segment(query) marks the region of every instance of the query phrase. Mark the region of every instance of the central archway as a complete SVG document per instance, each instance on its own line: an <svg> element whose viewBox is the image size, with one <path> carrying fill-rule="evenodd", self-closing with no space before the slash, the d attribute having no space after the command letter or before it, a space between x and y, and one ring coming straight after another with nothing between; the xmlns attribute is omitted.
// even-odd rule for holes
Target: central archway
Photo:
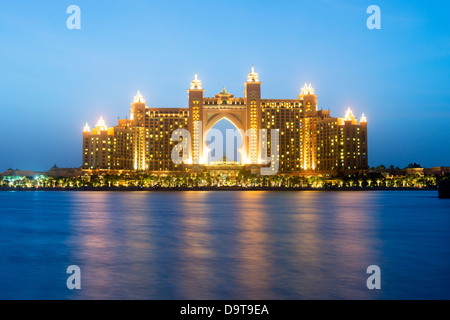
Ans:
<svg viewBox="0 0 450 320"><path fill-rule="evenodd" d="M206 133L204 153L205 151L207 154L206 165L240 165L244 163L245 153L245 149L244 145L245 137L244 133L232 122L227 117L223 117L211 125L212 126Z"/></svg>
<svg viewBox="0 0 450 320"><path fill-rule="evenodd" d="M203 135L203 157L205 165L220 164L245 164L247 161L245 126L239 118L233 114L220 112L210 116L204 128ZM215 138L216 133L220 135L223 141L215 141L213 145L220 146L218 150L211 150L210 146L213 134ZM220 153L213 156L210 153L218 151ZM227 158L227 162L223 160ZM214 132L216 130L219 132Z"/></svg>

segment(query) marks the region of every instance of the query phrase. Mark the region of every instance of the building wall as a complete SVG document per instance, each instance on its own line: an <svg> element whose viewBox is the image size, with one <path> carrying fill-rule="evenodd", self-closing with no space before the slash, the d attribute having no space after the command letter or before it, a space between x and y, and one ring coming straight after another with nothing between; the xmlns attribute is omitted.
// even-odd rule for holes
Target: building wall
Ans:
<svg viewBox="0 0 450 320"><path fill-rule="evenodd" d="M136 136L135 132L139 130L139 129L128 124L121 123L119 126L108 128L98 126L90 132L83 132L83 156L82 169L97 169L112 170L116 169L133 170L133 159Z"/></svg>
<svg viewBox="0 0 450 320"><path fill-rule="evenodd" d="M177 129L189 129L189 109L185 108L147 108L145 112L145 143L146 147L145 151L146 165L146 170L151 171L183 171L185 166L174 164L171 159L171 154L173 147L179 142L171 140L172 132Z"/></svg>
<svg viewBox="0 0 450 320"><path fill-rule="evenodd" d="M106 169L110 169L114 167L113 159L110 158L115 154L114 141L114 134L111 134L106 131L99 131L95 134L83 133L84 152L83 161L83 168L90 169L95 169L99 168Z"/></svg>
<svg viewBox="0 0 450 320"><path fill-rule="evenodd" d="M360 125L353 123L349 121L344 121L344 125L339 125L340 135L340 140L343 144L344 148L343 149L344 160L343 169L347 170L368 169L367 154L367 134L366 125Z"/></svg>
<svg viewBox="0 0 450 320"><path fill-rule="evenodd" d="M317 151L318 157L317 161L319 170L329 170L349 172L368 169L367 131L367 123L362 121L358 124L355 118L336 118L326 116L317 121Z"/></svg>
<svg viewBox="0 0 450 320"><path fill-rule="evenodd" d="M330 117L317 121L317 168L320 170L336 170L344 166L344 162L343 158L344 150L343 145L341 145L340 130L338 123L338 119Z"/></svg>
<svg viewBox="0 0 450 320"><path fill-rule="evenodd" d="M283 172L287 172L298 171L302 169L302 152L301 125L304 112L302 101L293 99L289 100L263 99L261 102L261 125L263 129L267 129L267 141L271 142L271 129L279 129L279 140L280 144L279 155L279 169ZM273 153L270 144L268 147L268 154Z"/></svg>

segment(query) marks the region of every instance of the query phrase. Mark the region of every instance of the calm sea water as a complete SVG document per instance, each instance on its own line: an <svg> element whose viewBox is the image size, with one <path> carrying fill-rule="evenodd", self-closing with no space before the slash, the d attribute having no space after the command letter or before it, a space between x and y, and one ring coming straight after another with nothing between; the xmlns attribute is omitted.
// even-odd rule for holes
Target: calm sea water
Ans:
<svg viewBox="0 0 450 320"><path fill-rule="evenodd" d="M261 191L189 192L0 192L0 299L380 299L450 299L450 200L438 199L435 191L306 192L267 192ZM68 291L66 267L77 264L81 269L82 290ZM368 290L366 268L374 264L381 268L381 290Z"/></svg>

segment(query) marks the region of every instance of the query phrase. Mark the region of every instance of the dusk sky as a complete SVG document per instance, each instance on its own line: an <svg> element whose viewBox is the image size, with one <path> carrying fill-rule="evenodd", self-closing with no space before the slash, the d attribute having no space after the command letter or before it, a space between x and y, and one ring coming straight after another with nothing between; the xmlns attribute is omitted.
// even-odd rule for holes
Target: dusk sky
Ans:
<svg viewBox="0 0 450 320"><path fill-rule="evenodd" d="M331 110L331 116L342 117L349 106L358 118L364 113L368 120L369 166L382 164L403 167L414 161L426 167L450 164L450 24L448 20L449 1L298 1L57 1L53 0L25 1L2 0L0 7L0 88L1 128L0 173L9 168L27 170L47 170L56 163L60 167L81 167L82 128L87 121L93 127L101 115L109 126L117 125L117 117L126 118L135 92L139 89L150 107L186 107L189 83L197 72L207 96L213 96L225 86L234 96L243 96L244 83L253 63L262 83L262 98L296 98L305 82L311 82L318 97L319 107ZM70 30L66 27L67 7L73 4L81 7L81 30ZM367 7L374 4L381 8L381 30L370 30L366 27Z"/></svg>

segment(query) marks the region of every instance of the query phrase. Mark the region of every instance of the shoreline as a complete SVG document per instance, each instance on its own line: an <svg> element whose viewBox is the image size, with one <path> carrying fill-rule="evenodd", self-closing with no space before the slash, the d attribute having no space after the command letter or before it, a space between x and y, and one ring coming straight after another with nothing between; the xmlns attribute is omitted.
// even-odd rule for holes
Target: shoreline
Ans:
<svg viewBox="0 0 450 320"><path fill-rule="evenodd" d="M70 188L50 187L46 188L42 187L38 188L33 187L29 188L17 187L0 187L0 191L19 191L23 192L46 191L91 191L95 192L102 191L113 191L117 192L136 191L158 192L165 191L175 192L180 191L437 191L438 187L415 188L417 187L335 187L323 188L301 187L160 187L156 188L152 187L136 187L76 187Z"/></svg>

